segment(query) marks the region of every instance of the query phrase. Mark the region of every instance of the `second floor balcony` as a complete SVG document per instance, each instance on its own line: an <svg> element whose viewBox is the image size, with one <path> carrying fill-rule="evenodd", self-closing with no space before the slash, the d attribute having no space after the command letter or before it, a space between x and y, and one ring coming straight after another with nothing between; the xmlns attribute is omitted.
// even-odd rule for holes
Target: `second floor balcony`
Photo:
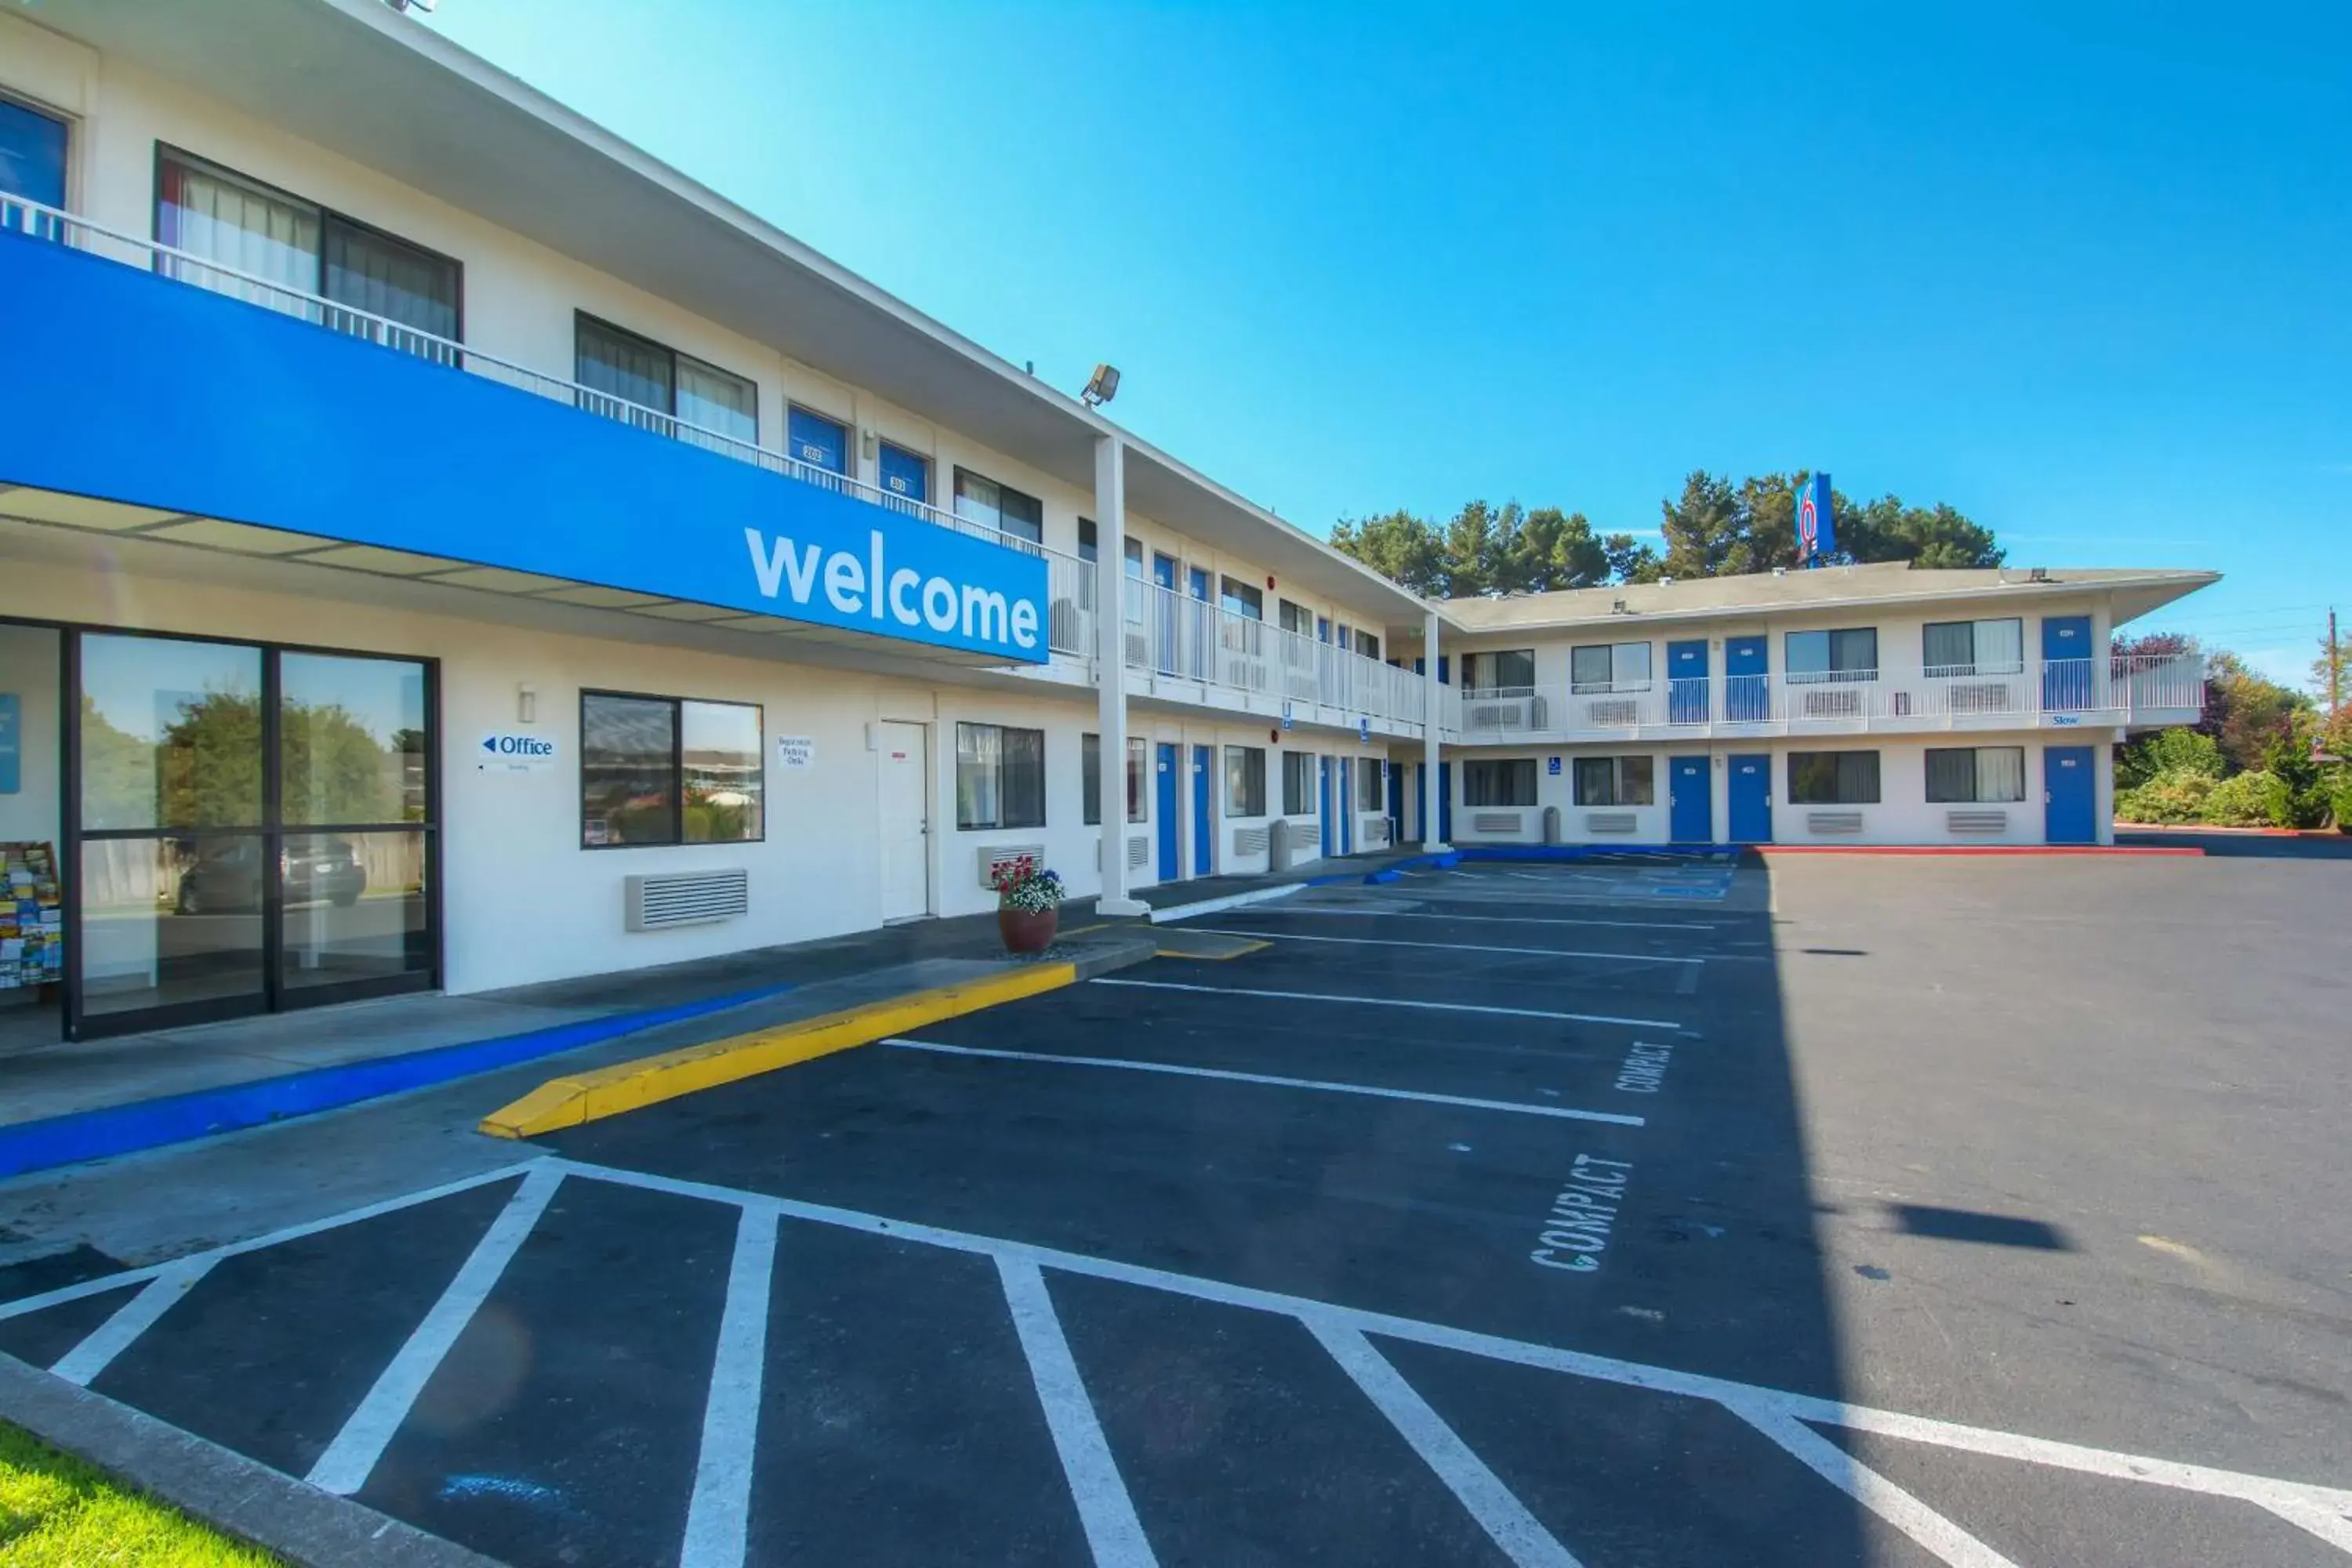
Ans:
<svg viewBox="0 0 2352 1568"><path fill-rule="evenodd" d="M2204 708L2205 686L2201 657L2117 655L2110 658L2024 661L2000 667L1944 667L1914 671L1846 670L1817 674L1721 676L1560 686L1447 689L1444 723L1450 738L1472 742L1588 738L1696 739L1763 735L2053 727L2136 728L2195 722Z"/></svg>

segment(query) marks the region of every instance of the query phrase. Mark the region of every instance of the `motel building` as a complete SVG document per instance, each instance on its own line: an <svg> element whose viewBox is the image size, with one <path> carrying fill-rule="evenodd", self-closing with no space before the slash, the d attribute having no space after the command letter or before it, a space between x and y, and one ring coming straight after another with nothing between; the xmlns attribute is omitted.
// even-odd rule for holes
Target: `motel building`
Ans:
<svg viewBox="0 0 2352 1568"><path fill-rule="evenodd" d="M2211 580L2188 572L1914 572L1888 565L1430 605L375 0L49 0L0 17L0 745L1 1042L78 1038L414 990L475 992L989 910L995 868L1032 857L1118 913L1149 884L1286 868L1403 844L2093 843L2108 837L2111 742L2200 711L2195 662L2111 658L2115 628Z"/></svg>

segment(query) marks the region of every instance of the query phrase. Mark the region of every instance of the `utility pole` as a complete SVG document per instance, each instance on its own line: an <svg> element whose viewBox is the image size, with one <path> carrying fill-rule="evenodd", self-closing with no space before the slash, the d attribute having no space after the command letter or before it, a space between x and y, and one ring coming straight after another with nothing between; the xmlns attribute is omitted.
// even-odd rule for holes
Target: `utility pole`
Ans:
<svg viewBox="0 0 2352 1568"><path fill-rule="evenodd" d="M2342 656L2337 638L2336 611L2331 606L2328 620L2328 656L2330 725L2333 730L2340 721Z"/></svg>

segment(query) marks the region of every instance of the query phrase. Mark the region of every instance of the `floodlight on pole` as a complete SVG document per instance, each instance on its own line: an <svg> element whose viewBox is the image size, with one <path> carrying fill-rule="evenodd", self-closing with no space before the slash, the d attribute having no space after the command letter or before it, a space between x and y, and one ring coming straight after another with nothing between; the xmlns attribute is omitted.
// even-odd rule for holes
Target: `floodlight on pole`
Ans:
<svg viewBox="0 0 2352 1568"><path fill-rule="evenodd" d="M1120 381L1120 373L1116 367L1108 363L1097 363L1081 395L1081 400L1091 407L1098 407L1115 398Z"/></svg>

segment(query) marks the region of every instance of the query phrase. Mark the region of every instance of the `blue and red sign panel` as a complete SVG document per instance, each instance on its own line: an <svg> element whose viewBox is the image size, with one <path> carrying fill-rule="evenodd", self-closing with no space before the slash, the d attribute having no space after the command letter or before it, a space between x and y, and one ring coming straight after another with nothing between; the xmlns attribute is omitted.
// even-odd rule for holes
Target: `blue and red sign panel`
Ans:
<svg viewBox="0 0 2352 1568"><path fill-rule="evenodd" d="M1798 552L1800 563L1817 563L1836 553L1831 479L1826 473L1815 473L1799 489L1795 502Z"/></svg>

